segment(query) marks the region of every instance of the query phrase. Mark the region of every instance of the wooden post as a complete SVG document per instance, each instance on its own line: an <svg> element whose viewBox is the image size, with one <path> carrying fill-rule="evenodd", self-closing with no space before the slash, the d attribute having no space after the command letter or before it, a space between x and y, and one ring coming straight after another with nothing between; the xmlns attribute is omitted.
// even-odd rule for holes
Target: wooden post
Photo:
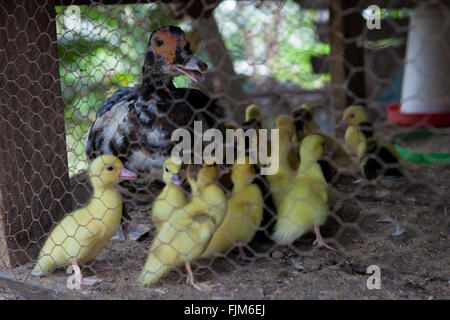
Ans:
<svg viewBox="0 0 450 320"><path fill-rule="evenodd" d="M329 38L330 44L330 57L329 64L331 79L331 94L334 110L344 110L346 102L345 93L345 79L344 56L344 48L345 44L344 40L344 29L342 21L343 12L342 7L341 0L338 0L330 2L330 15L329 22L330 34Z"/></svg>
<svg viewBox="0 0 450 320"><path fill-rule="evenodd" d="M366 105L366 92L364 66L364 48L362 42L362 35L366 25L365 21L362 15L363 8L359 0L343 0L342 7L344 11L344 15L342 16L345 40L344 55L347 86L346 97L346 102L347 106L353 104Z"/></svg>
<svg viewBox="0 0 450 320"><path fill-rule="evenodd" d="M25 263L35 259L41 244L52 227L72 207L69 184L63 110L62 104L57 53L55 10L53 0L38 1L0 0L0 252L2 262L10 267Z"/></svg>
<svg viewBox="0 0 450 320"><path fill-rule="evenodd" d="M333 102L335 109L341 111L347 106L353 104L360 104L365 105L366 93L364 71L364 49L360 43L361 36L365 27L364 19L362 16L362 9L358 0L338 0L334 1L330 1L330 18L329 22L330 30L330 65L331 81Z"/></svg>

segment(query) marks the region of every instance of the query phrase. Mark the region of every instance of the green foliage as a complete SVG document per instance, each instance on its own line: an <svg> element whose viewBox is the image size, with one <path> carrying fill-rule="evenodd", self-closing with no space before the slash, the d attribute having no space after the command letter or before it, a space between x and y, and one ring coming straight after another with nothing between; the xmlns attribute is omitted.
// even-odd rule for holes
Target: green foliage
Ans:
<svg viewBox="0 0 450 320"><path fill-rule="evenodd" d="M306 89L314 89L322 87L330 78L328 74L314 75L310 60L312 56L329 54L329 45L317 40L315 23L318 19L317 11L303 9L292 0L283 2L271 1L259 3L243 1L224 1L215 11L215 16L228 49L229 49L237 71L244 73L257 83L263 81L265 77L270 76L279 81L297 84Z"/></svg>

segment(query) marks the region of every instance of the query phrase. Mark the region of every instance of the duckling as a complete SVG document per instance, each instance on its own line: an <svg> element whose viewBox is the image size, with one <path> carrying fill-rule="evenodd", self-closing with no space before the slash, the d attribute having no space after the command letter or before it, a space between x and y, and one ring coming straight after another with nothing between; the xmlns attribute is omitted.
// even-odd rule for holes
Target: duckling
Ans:
<svg viewBox="0 0 450 320"><path fill-rule="evenodd" d="M150 285L155 283L169 271L184 264L188 273L187 282L200 291L211 290L209 285L196 283L189 263L200 258L208 246L214 233L223 221L227 206L226 196L220 187L214 183L219 173L220 168L216 165L201 167L196 180L188 177L188 181L191 185L192 193L192 198L184 207L175 210L167 222L163 223L151 246L147 260L138 281L143 285Z"/></svg>
<svg viewBox="0 0 450 320"><path fill-rule="evenodd" d="M300 106L293 109L291 113L292 118L294 119L294 123L296 128L296 135L293 136L293 142L300 142L308 135L316 133L320 133L322 132L318 124L314 120L314 109L307 103L305 103Z"/></svg>
<svg viewBox="0 0 450 320"><path fill-rule="evenodd" d="M40 252L37 263L32 272L33 275L41 276L50 273L57 266L63 266L84 264L93 260L106 245L119 228L122 214L122 199L120 193L114 188L120 181L136 179L136 173L126 169L118 158L112 155L102 155L94 160L90 165L88 175L93 188L93 195L87 205L71 213L62 219L51 232ZM80 275L80 283L87 285L94 284L100 280L93 278L84 278Z"/></svg>
<svg viewBox="0 0 450 320"><path fill-rule="evenodd" d="M163 165L164 170L163 173L163 179L166 184L161 193L158 195L153 204L152 211L152 220L156 228L156 232L160 229L162 224L167 221L176 208L180 208L187 203L186 194L181 185L182 182L181 173L182 162L174 158L167 158Z"/></svg>
<svg viewBox="0 0 450 320"><path fill-rule="evenodd" d="M262 129L262 120L261 111L258 105L254 104L250 104L246 109L245 114L245 121L244 126L246 127L253 123L252 127L255 129Z"/></svg>
<svg viewBox="0 0 450 320"><path fill-rule="evenodd" d="M321 134L325 140L326 148L330 153L329 159L337 166L342 167L354 166L355 164L351 156L347 153L342 145L334 138L324 133L314 119L314 110L309 104L303 104L302 106L295 108L290 115L293 117L296 128L296 135L294 135L294 140L301 142L303 138L311 134Z"/></svg>
<svg viewBox="0 0 450 320"><path fill-rule="evenodd" d="M258 232L256 236L262 240L270 240L270 231L273 227L275 219L276 214L276 210L275 206L273 202L272 193L270 189L270 185L266 177L266 176L260 174L259 170L261 163L256 168L256 175L253 183L257 185L260 189L264 198L263 220L261 223L261 231ZM245 113L245 118L244 129L251 128L256 130L263 129L262 122L262 118L261 111L258 105L252 104L247 107ZM268 136L266 150L270 152L271 148L271 142Z"/></svg>
<svg viewBox="0 0 450 320"><path fill-rule="evenodd" d="M357 132L359 123L368 121L368 117L367 112L363 106L348 106L344 111L342 120L337 123L337 127L341 127L348 126L345 132L345 143L348 148L352 154L356 156L358 152L359 140L359 135Z"/></svg>
<svg viewBox="0 0 450 320"><path fill-rule="evenodd" d="M289 245L313 227L316 237L314 244L335 250L327 245L320 234L320 226L324 224L327 218L329 212L328 201L328 186L318 161L325 154L325 142L322 136L313 134L304 138L300 148L301 160L300 166L295 176L289 183L284 192L285 195L280 203L278 213L278 218L274 229L273 238L278 244Z"/></svg>
<svg viewBox="0 0 450 320"><path fill-rule="evenodd" d="M267 175L267 179L271 188L273 202L277 210L278 210L282 199L285 194L285 188L289 185L290 181L295 174L295 171L291 167L289 156L291 152L292 138L295 133L295 128L293 120L290 116L284 115L279 115L275 120L275 128L279 129L278 158L278 172L272 175Z"/></svg>
<svg viewBox="0 0 450 320"><path fill-rule="evenodd" d="M367 111L364 107L360 106L351 106L345 109L342 120L338 122L337 127L348 126L345 133L345 142L347 146L353 154L353 155L358 156L358 150L360 142L359 138L361 136L358 132L358 128L359 124L364 123L368 123L368 116ZM377 144L386 148L398 158L400 157L395 148L391 143L381 138L374 134L373 136L377 143Z"/></svg>
<svg viewBox="0 0 450 320"><path fill-rule="evenodd" d="M357 132L359 142L357 154L360 163L360 167L364 178L368 180L372 180L376 179L379 184L387 188L398 188L406 182L406 178L400 169L399 158L383 145L379 145L374 135L374 127L368 122L363 122L359 124ZM360 183L360 180L355 181Z"/></svg>
<svg viewBox="0 0 450 320"><path fill-rule="evenodd" d="M263 198L260 188L252 181L255 177L255 171L253 165L249 164L249 157L246 157L246 164L234 164L232 170L231 177L233 184L232 195L227 201L227 211L224 220L214 235L207 249L200 258L211 259L215 254L225 252L234 246L238 246L241 259L246 259L245 253L242 246L250 242L254 236L261 223L263 216Z"/></svg>

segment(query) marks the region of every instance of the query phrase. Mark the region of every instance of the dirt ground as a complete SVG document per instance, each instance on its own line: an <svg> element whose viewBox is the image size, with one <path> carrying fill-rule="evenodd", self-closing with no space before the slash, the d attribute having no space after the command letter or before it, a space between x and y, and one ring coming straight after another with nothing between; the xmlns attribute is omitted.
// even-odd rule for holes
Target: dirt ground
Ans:
<svg viewBox="0 0 450 320"><path fill-rule="evenodd" d="M39 279L30 276L31 264L0 273L0 299L49 298L65 299L69 298L80 299L422 299L429 300L450 298L449 212L450 208L450 166L423 165L404 163L405 171L410 183L401 188L389 191L373 185L356 185L352 182L359 177L347 174L341 175L336 185L337 195L331 206L333 212L321 230L328 243L337 248L338 252L312 247L314 237L310 232L289 247L279 246L260 236L251 242L249 246L255 255L251 262L238 260L236 250L211 261L199 261L195 273L197 281L207 281L215 286L211 292L200 292L185 283L184 271L173 271L165 276L160 283L148 288L142 287L136 282L151 242L150 237L138 242L127 240L123 242L111 241L98 258L99 262L107 263L111 269L97 273L105 280L92 287L84 287L80 290L69 290L66 286L67 275L64 270L58 270L49 276ZM381 270L381 289L369 290L366 285L369 276L366 272L368 265L378 265ZM84 269L88 276L92 269Z"/></svg>

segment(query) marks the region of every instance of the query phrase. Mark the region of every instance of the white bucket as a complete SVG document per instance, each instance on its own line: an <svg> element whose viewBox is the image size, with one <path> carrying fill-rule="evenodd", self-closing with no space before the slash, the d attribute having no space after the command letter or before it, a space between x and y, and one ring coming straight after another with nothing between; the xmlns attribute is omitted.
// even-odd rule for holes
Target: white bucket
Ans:
<svg viewBox="0 0 450 320"><path fill-rule="evenodd" d="M449 28L450 8L443 5L425 5L417 8L411 21L409 28L405 70L403 78L403 83L401 103L401 113L431 113L450 112L450 26Z"/></svg>

